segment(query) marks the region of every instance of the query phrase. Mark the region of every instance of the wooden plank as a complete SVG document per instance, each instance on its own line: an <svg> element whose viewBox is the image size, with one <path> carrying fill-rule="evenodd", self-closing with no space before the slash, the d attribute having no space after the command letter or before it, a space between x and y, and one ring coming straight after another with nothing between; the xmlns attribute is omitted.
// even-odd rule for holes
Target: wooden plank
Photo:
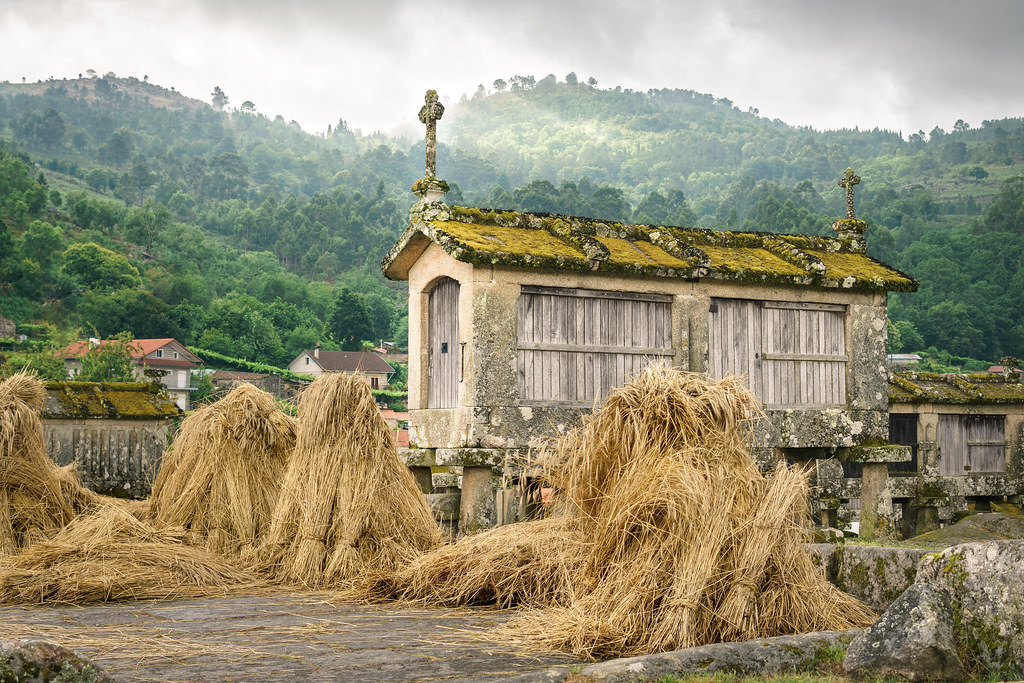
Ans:
<svg viewBox="0 0 1024 683"><path fill-rule="evenodd" d="M760 304L762 308L770 309L801 310L844 312L846 311L846 305L802 302L770 301L762 301Z"/></svg>
<svg viewBox="0 0 1024 683"><path fill-rule="evenodd" d="M659 347L628 347L593 345L582 345L547 343L531 343L521 343L518 348L522 350L540 351L545 350L573 352L604 353L645 356L673 356L672 350Z"/></svg>
<svg viewBox="0 0 1024 683"><path fill-rule="evenodd" d="M809 361L832 362L848 362L849 358L845 355L817 354L787 353L762 353L761 356L763 360L784 361Z"/></svg>
<svg viewBox="0 0 1024 683"><path fill-rule="evenodd" d="M638 292L631 292L570 288L548 287L529 285L521 285L521 293L539 294L554 296L616 300L649 301L671 303L673 296Z"/></svg>

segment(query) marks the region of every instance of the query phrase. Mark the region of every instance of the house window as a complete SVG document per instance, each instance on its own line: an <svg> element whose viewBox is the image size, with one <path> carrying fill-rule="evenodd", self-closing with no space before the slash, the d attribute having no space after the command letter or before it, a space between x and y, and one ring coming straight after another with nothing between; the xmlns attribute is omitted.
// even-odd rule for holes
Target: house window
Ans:
<svg viewBox="0 0 1024 683"><path fill-rule="evenodd" d="M377 377L372 377L371 380L371 388L375 390L379 389L380 388L379 383L379 378Z"/></svg>
<svg viewBox="0 0 1024 683"><path fill-rule="evenodd" d="M309 365L310 361L310 359L307 355L304 359L305 363L305 365Z"/></svg>
<svg viewBox="0 0 1024 683"><path fill-rule="evenodd" d="M179 357L179 355L177 351L174 351L173 354L173 359L178 359Z"/></svg>
<svg viewBox="0 0 1024 683"><path fill-rule="evenodd" d="M753 393L769 408L798 406L802 408L839 406L846 403L846 366L845 327L846 307L842 305L712 298L709 313L709 374L717 379L731 374L746 376Z"/></svg>
<svg viewBox="0 0 1024 683"><path fill-rule="evenodd" d="M158 349L157 351L156 349L155 356L158 358L162 358L163 356L163 351L162 349Z"/></svg>
<svg viewBox="0 0 1024 683"><path fill-rule="evenodd" d="M557 402L591 408L595 400L603 400L616 387L621 387L651 362L670 360L674 354L671 344L671 296L645 293L523 286L519 300L517 351L519 395L524 404Z"/></svg>

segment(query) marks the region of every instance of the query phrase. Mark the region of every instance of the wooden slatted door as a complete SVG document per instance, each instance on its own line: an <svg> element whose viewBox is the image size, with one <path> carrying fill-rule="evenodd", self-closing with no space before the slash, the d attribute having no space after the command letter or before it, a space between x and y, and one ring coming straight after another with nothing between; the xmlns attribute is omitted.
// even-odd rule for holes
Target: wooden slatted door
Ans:
<svg viewBox="0 0 1024 683"><path fill-rule="evenodd" d="M760 352L761 332L761 310L759 302L746 300L712 299L709 317L709 375L717 380L729 375L744 376L750 389L758 397L762 397Z"/></svg>
<svg viewBox="0 0 1024 683"><path fill-rule="evenodd" d="M670 360L674 353L671 344L671 296L628 292L523 286L519 301L517 354L519 395L524 404L555 402L589 407L605 398L613 388L622 386L651 362Z"/></svg>
<svg viewBox="0 0 1024 683"><path fill-rule="evenodd" d="M428 302L428 408L450 408L457 406L460 363L459 327L458 310L460 286L458 282L450 278L441 278L430 292Z"/></svg>
<svg viewBox="0 0 1024 683"><path fill-rule="evenodd" d="M712 299L709 316L709 374L717 379L731 374L747 376L751 391L768 407L827 407L846 404L845 306L825 304L727 299Z"/></svg>
<svg viewBox="0 0 1024 683"><path fill-rule="evenodd" d="M1005 468L1005 417L1000 416L940 415L938 420L939 468L940 474L944 476L953 476L977 473L1002 473Z"/></svg>

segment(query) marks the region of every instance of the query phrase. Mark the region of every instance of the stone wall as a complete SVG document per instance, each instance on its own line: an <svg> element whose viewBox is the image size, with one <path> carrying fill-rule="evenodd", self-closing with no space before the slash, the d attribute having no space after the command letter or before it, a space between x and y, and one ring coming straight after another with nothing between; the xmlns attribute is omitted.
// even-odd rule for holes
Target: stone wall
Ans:
<svg viewBox="0 0 1024 683"><path fill-rule="evenodd" d="M167 419L148 421L108 419L63 419L43 418L44 432L49 456L59 465L76 463L84 485L97 492L118 497L143 498L148 496L163 454L168 444L174 421Z"/></svg>

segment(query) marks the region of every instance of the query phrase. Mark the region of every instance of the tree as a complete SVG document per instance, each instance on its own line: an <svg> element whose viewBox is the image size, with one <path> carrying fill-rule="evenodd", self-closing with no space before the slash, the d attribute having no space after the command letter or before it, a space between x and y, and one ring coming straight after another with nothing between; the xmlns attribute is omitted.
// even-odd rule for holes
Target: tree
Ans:
<svg viewBox="0 0 1024 683"><path fill-rule="evenodd" d="M252 101L246 100L241 104L240 109L242 112L250 114L255 113L256 109L255 105Z"/></svg>
<svg viewBox="0 0 1024 683"><path fill-rule="evenodd" d="M60 271L70 276L87 289L106 290L137 286L142 283L138 271L125 257L95 243L73 244L64 251L64 263Z"/></svg>
<svg viewBox="0 0 1024 683"><path fill-rule="evenodd" d="M126 229L127 237L138 245L145 245L147 252L151 251L153 239L162 231L168 227L172 217L169 209L162 204L152 199L146 199L141 206L129 209L126 219Z"/></svg>
<svg viewBox="0 0 1024 683"><path fill-rule="evenodd" d="M218 111L222 111L229 101L227 96L219 86L216 86L211 93L213 107Z"/></svg>
<svg viewBox="0 0 1024 683"><path fill-rule="evenodd" d="M16 352L7 354L0 364L0 379L6 378L19 372L27 372L35 374L42 381L62 381L67 379L67 371L64 361L51 350Z"/></svg>
<svg viewBox="0 0 1024 683"><path fill-rule="evenodd" d="M507 87L507 83L504 79L498 78L492 84L495 90L499 92L503 92Z"/></svg>
<svg viewBox="0 0 1024 683"><path fill-rule="evenodd" d="M373 319L364 297L360 294L343 287L336 297L328 323L328 330L336 342L346 351L360 351L363 341L373 339Z"/></svg>
<svg viewBox="0 0 1024 683"><path fill-rule="evenodd" d="M137 367L133 354L134 349L132 336L126 333L122 333L111 339L106 340L92 347L81 359L81 370L76 379L80 381L99 382L130 382L137 381L135 372Z"/></svg>
<svg viewBox="0 0 1024 683"><path fill-rule="evenodd" d="M988 230L995 232L1000 232L1024 234L1024 176L1016 176L1005 180L999 194L989 207L985 217L985 225Z"/></svg>
<svg viewBox="0 0 1024 683"><path fill-rule="evenodd" d="M53 224L38 220L34 220L29 226L22 238L20 251L24 257L34 260L44 271L48 271L56 262L63 247L63 233Z"/></svg>
<svg viewBox="0 0 1024 683"><path fill-rule="evenodd" d="M565 81L567 85L574 86L578 85L578 80L577 76L574 72L570 72L565 76Z"/></svg>

